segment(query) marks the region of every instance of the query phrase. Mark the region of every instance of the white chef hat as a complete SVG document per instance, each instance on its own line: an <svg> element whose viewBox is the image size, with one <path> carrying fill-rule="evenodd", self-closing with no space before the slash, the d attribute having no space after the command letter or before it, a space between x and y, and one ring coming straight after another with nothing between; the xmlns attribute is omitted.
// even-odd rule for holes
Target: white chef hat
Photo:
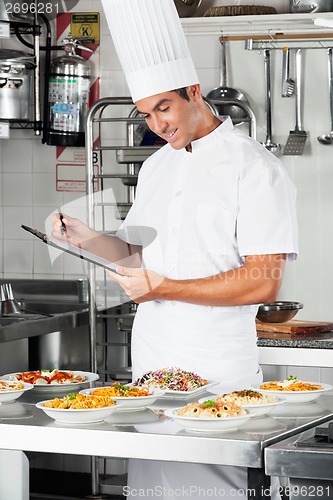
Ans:
<svg viewBox="0 0 333 500"><path fill-rule="evenodd" d="M110 31L119 59L123 69L132 98L134 102L153 95L199 83L197 75L188 47L178 14L173 0L102 0L103 6Z"/></svg>

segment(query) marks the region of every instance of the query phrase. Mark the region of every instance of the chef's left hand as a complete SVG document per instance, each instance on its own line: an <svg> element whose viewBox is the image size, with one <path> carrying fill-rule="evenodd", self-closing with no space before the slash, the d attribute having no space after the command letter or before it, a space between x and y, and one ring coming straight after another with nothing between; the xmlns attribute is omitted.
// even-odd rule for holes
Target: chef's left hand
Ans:
<svg viewBox="0 0 333 500"><path fill-rule="evenodd" d="M117 266L116 270L118 274L111 271L108 272L109 276L122 287L125 292L130 298L132 300L137 303L142 303L148 301L156 300L160 297L159 288L165 278L150 270L141 268L130 268L121 266Z"/></svg>

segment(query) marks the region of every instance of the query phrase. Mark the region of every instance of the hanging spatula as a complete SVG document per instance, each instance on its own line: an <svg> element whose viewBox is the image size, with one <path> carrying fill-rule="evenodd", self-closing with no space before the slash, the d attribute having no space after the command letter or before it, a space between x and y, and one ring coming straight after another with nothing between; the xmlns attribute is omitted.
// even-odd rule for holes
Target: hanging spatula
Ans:
<svg viewBox="0 0 333 500"><path fill-rule="evenodd" d="M307 132L302 129L301 112L301 84L302 70L301 49L297 49L295 59L296 81L296 123L294 131L290 131L288 139L283 152L284 155L302 155L303 153L307 137Z"/></svg>

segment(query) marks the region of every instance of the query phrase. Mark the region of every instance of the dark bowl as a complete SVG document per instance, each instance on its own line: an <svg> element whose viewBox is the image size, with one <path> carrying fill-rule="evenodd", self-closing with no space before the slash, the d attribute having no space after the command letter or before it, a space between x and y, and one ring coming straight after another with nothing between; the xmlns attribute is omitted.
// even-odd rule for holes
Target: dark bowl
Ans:
<svg viewBox="0 0 333 500"><path fill-rule="evenodd" d="M259 321L269 323L282 323L286 322L290 320L296 315L299 310L303 308L303 304L299 302L285 301L276 301L272 303L261 304L259 307L258 312L256 317Z"/></svg>

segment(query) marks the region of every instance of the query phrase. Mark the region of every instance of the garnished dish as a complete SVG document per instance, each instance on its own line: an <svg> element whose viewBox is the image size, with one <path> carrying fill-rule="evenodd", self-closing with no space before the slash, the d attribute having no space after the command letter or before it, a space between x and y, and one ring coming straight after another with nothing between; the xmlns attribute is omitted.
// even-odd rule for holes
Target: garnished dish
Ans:
<svg viewBox="0 0 333 500"><path fill-rule="evenodd" d="M117 382L107 387L90 388L80 391L81 394L99 396L106 396L117 402L122 402L121 406L118 407L119 411L125 411L142 410L155 402L157 398L163 396L164 391L155 388L143 387L141 388L130 385L123 385Z"/></svg>
<svg viewBox="0 0 333 500"><path fill-rule="evenodd" d="M264 416L273 411L276 406L284 402L284 400L280 399L273 395L263 394L255 390L251 389L245 389L241 390L235 391L223 394L219 397L212 399L216 402L225 401L230 401L240 406L245 409L253 416ZM198 402L203 403L206 399L202 399Z"/></svg>
<svg viewBox="0 0 333 500"><path fill-rule="evenodd" d="M134 386L145 387L152 387L159 388L165 391L165 395L178 396L184 396L184 394L190 396L198 393L217 383L216 381L209 381L192 372L186 371L178 367L173 367L169 368L164 368L159 370L147 372L133 383Z"/></svg>
<svg viewBox="0 0 333 500"><path fill-rule="evenodd" d="M17 381L11 381L0 379L0 403L5 403L13 401L17 399L26 391L33 389L33 385Z"/></svg>
<svg viewBox="0 0 333 500"><path fill-rule="evenodd" d="M67 390L73 387L97 380L100 377L96 374L88 372L67 370L50 369L50 370L45 369L43 370L20 372L4 375L3 378L7 380L25 382L33 385L36 389L45 391L64 390L69 391Z"/></svg>
<svg viewBox="0 0 333 500"><path fill-rule="evenodd" d="M48 416L59 422L76 423L89 423L102 421L110 415L111 415L118 405L110 396L102 396L86 395L79 393L70 393L61 398L55 398L51 400L42 401L37 403L36 407L43 410Z"/></svg>
<svg viewBox="0 0 333 500"><path fill-rule="evenodd" d="M228 430L235 429L247 422L250 418L250 414L245 409L231 401L224 400L220 397L219 400L207 400L201 403L192 402L180 408L165 411L165 415L171 418L184 429L192 431L209 432L223 432Z"/></svg>
<svg viewBox="0 0 333 500"><path fill-rule="evenodd" d="M310 382L306 382L299 380L296 376L291 376L282 381L269 381L262 384L258 387L254 387L253 389L267 395L274 395L279 394L284 399L286 403L304 403L313 401L319 398L323 393L332 389L332 385L321 383L321 384Z"/></svg>

